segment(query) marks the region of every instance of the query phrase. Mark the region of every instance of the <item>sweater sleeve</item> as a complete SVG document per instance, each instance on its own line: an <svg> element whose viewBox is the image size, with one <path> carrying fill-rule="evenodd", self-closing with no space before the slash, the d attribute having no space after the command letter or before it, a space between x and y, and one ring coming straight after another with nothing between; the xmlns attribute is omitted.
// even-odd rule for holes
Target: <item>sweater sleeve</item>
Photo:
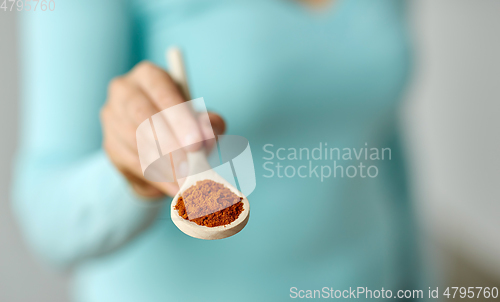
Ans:
<svg viewBox="0 0 500 302"><path fill-rule="evenodd" d="M101 148L101 130L99 120L99 111L105 100L107 84L111 78L127 71L133 65L133 30L126 2L117 0L105 1L59 1L54 11L33 11L20 14L21 74L21 123L20 140L14 174L13 208L27 241L39 255L57 265L65 267L120 247L149 226L162 208L163 201L149 202L135 196L122 176L115 169Z"/></svg>

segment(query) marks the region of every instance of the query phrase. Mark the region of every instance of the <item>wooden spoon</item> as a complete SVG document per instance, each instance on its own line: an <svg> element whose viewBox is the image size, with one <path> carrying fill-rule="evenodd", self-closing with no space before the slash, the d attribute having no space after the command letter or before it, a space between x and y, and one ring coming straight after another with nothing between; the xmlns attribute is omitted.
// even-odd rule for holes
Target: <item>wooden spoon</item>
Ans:
<svg viewBox="0 0 500 302"><path fill-rule="evenodd" d="M207 160L205 149L201 148L200 150L187 153L188 171L188 177L186 178L179 191L173 199L171 205L171 218L174 224L183 232L188 235L196 238L209 240L220 239L232 236L242 230L248 222L250 209L249 203L246 197L221 176L212 170ZM211 180L223 185L239 197L242 197L243 206L243 210L237 219L231 223L223 226L211 227L202 226L181 217L175 207L179 198L185 190L196 184L196 181ZM181 53L178 48L170 48L167 52L167 58L169 65L169 71L172 78L178 85L183 93L186 99L190 101L190 97L186 75Z"/></svg>

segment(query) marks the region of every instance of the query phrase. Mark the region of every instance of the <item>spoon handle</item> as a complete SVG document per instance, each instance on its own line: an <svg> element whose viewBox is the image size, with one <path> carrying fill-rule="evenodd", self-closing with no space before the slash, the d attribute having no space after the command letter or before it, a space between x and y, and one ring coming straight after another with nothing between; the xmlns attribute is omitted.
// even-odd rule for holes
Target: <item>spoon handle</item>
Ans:
<svg viewBox="0 0 500 302"><path fill-rule="evenodd" d="M186 101L189 101L191 97L190 95L186 72L183 61L182 54L179 48L175 47L170 47L166 54L169 67L169 71L171 76L174 81L178 86L182 93ZM206 155L206 151L204 147L201 147L199 150L191 152L187 152L187 155L189 175L197 174L211 169L210 165L208 163Z"/></svg>
<svg viewBox="0 0 500 302"><path fill-rule="evenodd" d="M191 97L187 80L187 77L183 61L182 54L179 48L175 47L170 47L167 51L166 55L169 68L169 72L171 76L174 81L178 86L186 101L191 100Z"/></svg>

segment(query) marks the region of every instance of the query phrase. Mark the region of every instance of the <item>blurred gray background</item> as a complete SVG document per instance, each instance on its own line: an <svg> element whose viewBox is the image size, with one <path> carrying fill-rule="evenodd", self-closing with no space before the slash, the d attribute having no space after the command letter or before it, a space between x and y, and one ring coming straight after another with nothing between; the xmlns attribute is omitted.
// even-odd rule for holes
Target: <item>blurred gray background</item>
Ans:
<svg viewBox="0 0 500 302"><path fill-rule="evenodd" d="M424 232L428 259L442 277L440 286L500 286L500 130L500 17L500 0L412 0L411 4L412 20L417 56L414 80L403 111L412 170L413 189L421 227Z"/></svg>
<svg viewBox="0 0 500 302"><path fill-rule="evenodd" d="M19 231L12 215L9 199L11 180L11 169L17 140L18 128L18 109L19 105L18 96L18 74L16 27L16 13L0 11L0 139L2 143L0 151L0 302L43 302L47 301L56 302L68 301L66 277L58 275L44 267L33 257L21 239Z"/></svg>
<svg viewBox="0 0 500 302"><path fill-rule="evenodd" d="M417 211L424 235L423 251L442 279L434 286L500 286L500 155L500 34L500 0L412 0L410 5L417 57L414 81L402 111L412 169L412 179ZM68 301L68 277L51 271L31 255L23 242L10 211L9 199L10 175L17 134L18 100L18 79L16 39L16 18L19 13L0 11L0 136L3 146L0 150L0 301L11 302Z"/></svg>

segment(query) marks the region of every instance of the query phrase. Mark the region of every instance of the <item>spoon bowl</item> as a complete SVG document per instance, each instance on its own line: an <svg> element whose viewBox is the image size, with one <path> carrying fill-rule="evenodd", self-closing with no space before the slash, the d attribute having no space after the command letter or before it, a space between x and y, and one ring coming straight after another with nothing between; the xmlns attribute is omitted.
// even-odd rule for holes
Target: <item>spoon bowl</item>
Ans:
<svg viewBox="0 0 500 302"><path fill-rule="evenodd" d="M187 153L189 168L190 172L190 176L186 177L179 191L173 199L171 205L171 218L173 222L181 231L190 236L196 238L210 240L226 238L236 234L244 228L248 221L250 210L250 206L246 197L227 181L214 171L210 169L206 160L203 150ZM178 211L175 207L179 198L185 190L196 184L197 182L204 180L211 180L223 185L240 198L243 205L243 210L235 221L223 226L209 227L199 225L180 216ZM192 175L193 171L198 171L201 169L206 170Z"/></svg>

